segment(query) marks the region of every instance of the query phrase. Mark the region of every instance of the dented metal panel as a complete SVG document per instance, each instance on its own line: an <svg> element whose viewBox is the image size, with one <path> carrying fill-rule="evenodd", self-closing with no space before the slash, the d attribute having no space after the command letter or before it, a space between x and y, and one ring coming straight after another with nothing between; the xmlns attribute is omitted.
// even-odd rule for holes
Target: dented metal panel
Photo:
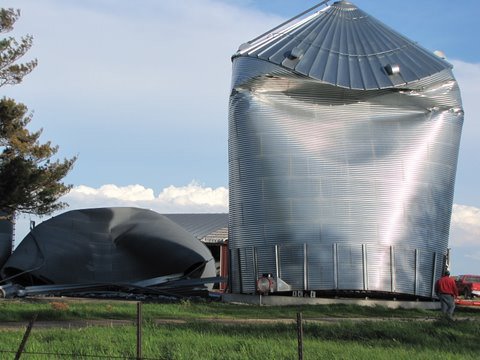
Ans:
<svg viewBox="0 0 480 360"><path fill-rule="evenodd" d="M294 290L302 290L306 281L310 290L351 290L400 293L431 298L431 282L441 273L442 259L447 250L453 192L463 115L460 93L449 64L378 22L349 3L341 1L305 20L278 35L274 34L242 48L233 58L232 87L229 110L230 249L238 256L232 264L232 287L233 291L248 292L237 284L240 276L243 283L252 283L255 276L248 267L239 265L252 263L245 249L268 246L277 246L288 269L281 268L282 279L289 278ZM300 46L305 46L304 56L294 66L279 59ZM318 256L311 253L315 249L328 252ZM307 261L300 255L307 244Z"/></svg>

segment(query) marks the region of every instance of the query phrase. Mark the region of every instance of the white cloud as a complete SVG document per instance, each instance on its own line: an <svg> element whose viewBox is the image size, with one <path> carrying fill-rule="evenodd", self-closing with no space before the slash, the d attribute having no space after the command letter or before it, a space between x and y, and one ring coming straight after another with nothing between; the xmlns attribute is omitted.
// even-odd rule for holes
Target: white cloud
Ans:
<svg viewBox="0 0 480 360"><path fill-rule="evenodd" d="M88 199L98 198L105 199L113 199L130 202L141 201L147 201L154 200L154 193L152 189L148 189L140 185L130 185L122 187L112 184L104 185L97 189L83 185L78 186L73 188L65 198L67 202L71 199L78 202L83 201L88 201Z"/></svg>
<svg viewBox="0 0 480 360"><path fill-rule="evenodd" d="M104 185L96 189L83 185L75 187L69 193L61 199L70 204L69 209L95 207L118 206L131 206L148 208L161 213L174 212L228 212L228 190L224 187L219 187L214 189L210 187L204 187L193 180L189 185L178 187L172 185L162 190L158 196L154 196L154 190L140 185L119 186L112 184Z"/></svg>
<svg viewBox="0 0 480 360"><path fill-rule="evenodd" d="M451 245L455 247L476 245L480 246L480 209L472 206L454 204L453 207L450 233Z"/></svg>
<svg viewBox="0 0 480 360"><path fill-rule="evenodd" d="M224 208L226 213L228 210L228 191L225 187L221 187L214 189L207 187L205 188L195 182L191 182L188 186L180 187L170 186L164 189L157 199L161 204L169 203L167 204L182 206L204 206L208 208L213 207L220 208Z"/></svg>

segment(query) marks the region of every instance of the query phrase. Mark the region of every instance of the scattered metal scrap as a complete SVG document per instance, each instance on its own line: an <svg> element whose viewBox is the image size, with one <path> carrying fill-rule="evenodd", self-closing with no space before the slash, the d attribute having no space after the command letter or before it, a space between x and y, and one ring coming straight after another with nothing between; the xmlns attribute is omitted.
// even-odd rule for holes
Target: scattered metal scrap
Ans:
<svg viewBox="0 0 480 360"><path fill-rule="evenodd" d="M169 276L154 278L131 283L89 283L69 284L47 285L25 286L13 283L10 283L0 286L0 297L6 298L21 297L40 295L65 295L109 297L125 297L138 299L140 297L172 297L176 298L186 296L205 296L209 293L206 285L219 282L225 282L225 278L215 277L191 279L181 274Z"/></svg>

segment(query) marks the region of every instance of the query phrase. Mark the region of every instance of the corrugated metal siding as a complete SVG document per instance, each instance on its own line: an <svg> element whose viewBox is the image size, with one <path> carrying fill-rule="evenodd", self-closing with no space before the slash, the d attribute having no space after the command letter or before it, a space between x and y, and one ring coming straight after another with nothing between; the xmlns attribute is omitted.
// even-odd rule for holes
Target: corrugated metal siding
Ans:
<svg viewBox="0 0 480 360"><path fill-rule="evenodd" d="M395 291L401 293L414 294L416 293L415 288L415 249L409 249L395 248Z"/></svg>
<svg viewBox="0 0 480 360"><path fill-rule="evenodd" d="M241 286L241 278L242 274L239 265L239 249L229 249L229 262L230 266L229 271L229 287L233 293L243 293Z"/></svg>
<svg viewBox="0 0 480 360"><path fill-rule="evenodd" d="M398 293L432 297L432 282L439 276L447 249L454 183L463 116L460 92L448 64L346 2L340 2L291 26L241 49L234 57L229 117L230 249L244 251L248 249L277 246L281 255L279 263L265 252L257 259L257 268L271 268L274 264L295 290L360 290ZM400 74L389 76L383 67L388 64L400 64ZM303 56L295 60L285 58L292 51ZM250 271L248 277L256 276L243 265L238 270ZM239 280L232 275L234 285Z"/></svg>
<svg viewBox="0 0 480 360"><path fill-rule="evenodd" d="M343 290L367 290L364 286L363 258L362 253L362 244L356 245L339 245L337 250L338 272L338 289Z"/></svg>
<svg viewBox="0 0 480 360"><path fill-rule="evenodd" d="M279 247L280 278L286 282L294 288L300 290L304 289L304 248L303 244L297 244L293 245L287 245Z"/></svg>
<svg viewBox="0 0 480 360"><path fill-rule="evenodd" d="M458 147L463 119L457 88L449 70L418 83L419 87L406 90L357 91L341 89L293 74L288 75L279 67L272 65L266 76L257 76L235 87L243 91L233 92L231 98L229 153L230 189L230 248L300 244L339 244L338 288L383 291L392 291L392 277L397 279L396 291L431 296L427 285L421 287L418 278L415 287L409 270L394 268L393 273L383 251L373 249L400 245L431 254L446 252ZM355 250L340 247L353 242L367 245L366 255L368 263L366 275L350 274L351 269L358 270L365 258ZM256 73L256 64L266 71L264 62L249 58L236 58L234 67L239 71ZM298 291L304 288L303 265L291 264L294 274L288 275ZM308 287L325 283L308 272ZM343 253L352 262L343 264ZM411 257L406 257L403 261L412 264ZM384 266L374 268L379 260Z"/></svg>
<svg viewBox="0 0 480 360"><path fill-rule="evenodd" d="M274 276L276 275L277 268L276 261L275 246L259 246L261 247L256 247L257 261L258 275L260 276L264 274L270 274Z"/></svg>
<svg viewBox="0 0 480 360"><path fill-rule="evenodd" d="M367 282L368 286L367 289L373 291L392 291L392 276L391 247L387 246L368 246L366 255L367 271Z"/></svg>
<svg viewBox="0 0 480 360"><path fill-rule="evenodd" d="M308 290L330 290L336 288L335 267L335 263L333 247L332 245L324 245L317 243L315 244L309 244L308 249Z"/></svg>
<svg viewBox="0 0 480 360"><path fill-rule="evenodd" d="M434 295L434 282L441 274L444 258L436 253L418 249L410 249L403 247L383 246L368 244L337 244L303 243L303 244L251 247L231 250L232 266L233 292L251 293L255 292L255 281L264 274L269 274L277 276L291 286L293 290L326 290L378 292L386 292L430 297Z"/></svg>
<svg viewBox="0 0 480 360"><path fill-rule="evenodd" d="M254 293L256 289L256 279L257 281L255 265L252 246L251 247L238 249L239 255L239 266L241 274L241 286L242 292L247 293Z"/></svg>
<svg viewBox="0 0 480 360"><path fill-rule="evenodd" d="M434 264L434 253L417 250L418 263L417 279L417 293L422 294L428 294L430 293L433 297L432 291L434 279L433 276L434 271L432 271Z"/></svg>

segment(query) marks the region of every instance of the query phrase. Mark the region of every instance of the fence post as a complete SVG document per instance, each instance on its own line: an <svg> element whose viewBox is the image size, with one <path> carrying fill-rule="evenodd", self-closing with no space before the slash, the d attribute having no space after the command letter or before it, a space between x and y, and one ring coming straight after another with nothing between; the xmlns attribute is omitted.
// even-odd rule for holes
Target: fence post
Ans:
<svg viewBox="0 0 480 360"><path fill-rule="evenodd" d="M20 345L18 349L16 354L15 359L16 360L20 359L20 357L23 351L31 331L31 330L38 315L39 314L35 314L32 319L29 323L26 330Z"/></svg>
<svg viewBox="0 0 480 360"><path fill-rule="evenodd" d="M141 360L142 358L142 304L141 302L137 302L137 360Z"/></svg>
<svg viewBox="0 0 480 360"><path fill-rule="evenodd" d="M303 313L299 312L297 314L297 328L298 348L298 358L299 360L303 360L303 327L302 314Z"/></svg>

